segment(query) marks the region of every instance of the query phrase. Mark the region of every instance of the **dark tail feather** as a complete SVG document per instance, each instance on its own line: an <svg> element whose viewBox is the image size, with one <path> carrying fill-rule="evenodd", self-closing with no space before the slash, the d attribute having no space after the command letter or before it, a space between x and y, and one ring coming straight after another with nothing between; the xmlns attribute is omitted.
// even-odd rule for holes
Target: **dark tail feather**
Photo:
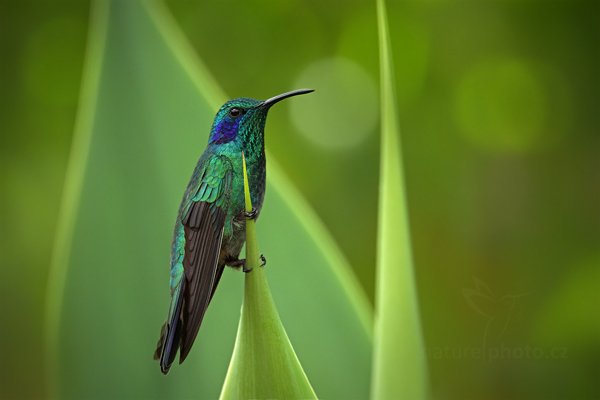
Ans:
<svg viewBox="0 0 600 400"><path fill-rule="evenodd" d="M162 373L166 375L168 372L174 360L180 345L182 329L181 309L182 309L184 285L185 285L185 280L184 278L178 296L176 307L170 321L167 321L163 326L161 330L161 336L157 345L157 348L154 354L154 359L160 359L160 365Z"/></svg>

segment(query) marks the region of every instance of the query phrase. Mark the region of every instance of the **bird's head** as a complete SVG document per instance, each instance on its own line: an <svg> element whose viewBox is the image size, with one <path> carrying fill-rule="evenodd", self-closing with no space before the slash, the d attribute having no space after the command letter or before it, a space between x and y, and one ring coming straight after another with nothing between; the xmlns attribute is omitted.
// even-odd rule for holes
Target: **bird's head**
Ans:
<svg viewBox="0 0 600 400"><path fill-rule="evenodd" d="M239 98L231 100L224 104L218 111L213 123L209 140L209 144L222 144L227 143L241 137L262 137L266 120L267 114L271 106L284 99L294 96L309 93L313 91L312 89L300 89L279 95L263 101L249 98Z"/></svg>

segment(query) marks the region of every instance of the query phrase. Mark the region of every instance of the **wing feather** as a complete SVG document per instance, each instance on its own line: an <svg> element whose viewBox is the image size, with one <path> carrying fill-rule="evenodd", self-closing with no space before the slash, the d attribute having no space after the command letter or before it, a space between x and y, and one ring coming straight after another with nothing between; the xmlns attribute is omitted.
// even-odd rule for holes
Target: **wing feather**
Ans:
<svg viewBox="0 0 600 400"><path fill-rule="evenodd" d="M230 159L221 155L203 155L190 181L180 208L179 225L175 230L183 228L184 239L183 250L183 275L177 288L172 294L172 303L167 322L164 324L154 357L159 360L163 374L167 374L179 348L180 354L180 364L187 357L199 330L203 318L223 272L224 265L219 265L219 257L222 243L233 170Z"/></svg>
<svg viewBox="0 0 600 400"><path fill-rule="evenodd" d="M183 362L192 346L215 288L215 282L218 270L218 260L223 234L223 228L225 220L225 214L224 210L209 203L203 202L197 202L192 207L192 212L199 210L195 213L198 221L194 221L189 225L184 225L186 243L184 259L184 268L186 283L184 294L184 304L182 312L182 319L184 327L182 334L180 352L180 362ZM198 228L191 228L197 224Z"/></svg>
<svg viewBox="0 0 600 400"><path fill-rule="evenodd" d="M217 265L221 247L226 216L226 198L229 194L231 178L231 163L225 157L215 156L209 160L200 185L182 222L184 227L185 241L185 249L183 263L186 283L183 295L184 299L182 314L183 330L181 335L180 354L180 363L185 360L195 340L204 316L222 273L223 266Z"/></svg>

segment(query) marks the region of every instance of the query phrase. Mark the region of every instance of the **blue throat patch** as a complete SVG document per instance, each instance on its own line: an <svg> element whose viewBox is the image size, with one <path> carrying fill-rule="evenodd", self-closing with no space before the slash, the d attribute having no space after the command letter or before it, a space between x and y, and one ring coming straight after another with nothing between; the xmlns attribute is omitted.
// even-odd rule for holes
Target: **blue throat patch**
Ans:
<svg viewBox="0 0 600 400"><path fill-rule="evenodd" d="M215 127L211 133L210 143L220 144L227 143L235 139L239 125L241 121L241 118L239 118L232 120L228 118L223 118Z"/></svg>

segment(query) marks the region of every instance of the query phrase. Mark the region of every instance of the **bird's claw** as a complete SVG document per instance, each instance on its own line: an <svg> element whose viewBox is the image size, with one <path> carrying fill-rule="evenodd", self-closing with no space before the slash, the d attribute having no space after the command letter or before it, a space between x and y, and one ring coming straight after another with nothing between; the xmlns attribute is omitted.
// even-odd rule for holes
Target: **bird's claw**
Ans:
<svg viewBox="0 0 600 400"><path fill-rule="evenodd" d="M265 266L267 261L265 257L262 253L259 257L260 261L260 263L259 267L263 267ZM246 265L246 261L245 259L242 265L242 271L245 273L251 272L253 268L247 268Z"/></svg>
<svg viewBox="0 0 600 400"><path fill-rule="evenodd" d="M256 208L252 208L252 209L250 212L246 211L244 211L244 216L245 214L246 219L253 220L255 220L258 214L258 212Z"/></svg>

